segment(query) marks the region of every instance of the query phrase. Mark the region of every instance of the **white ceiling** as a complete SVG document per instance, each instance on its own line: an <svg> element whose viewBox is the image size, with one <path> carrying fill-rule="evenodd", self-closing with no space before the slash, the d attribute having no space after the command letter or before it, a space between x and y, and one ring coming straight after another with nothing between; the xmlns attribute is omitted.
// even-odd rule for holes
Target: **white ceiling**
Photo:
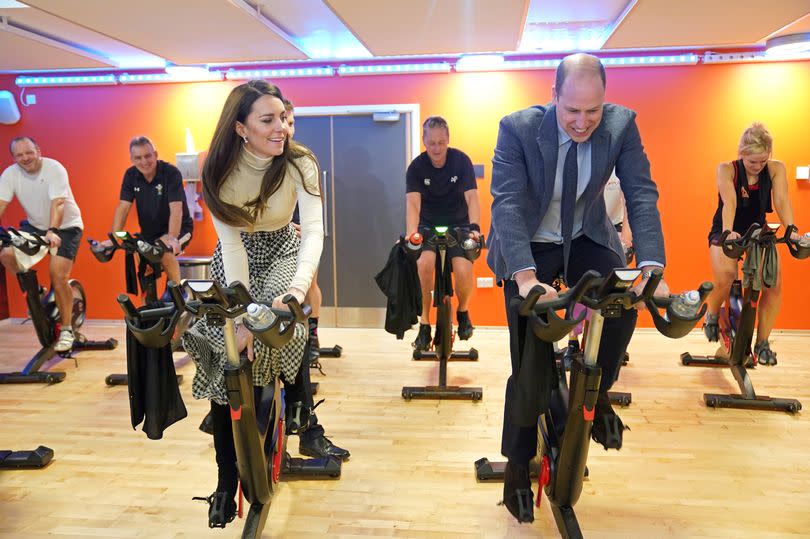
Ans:
<svg viewBox="0 0 810 539"><path fill-rule="evenodd" d="M432 55L442 56L484 52L560 53L578 50L694 49L719 51L726 48L760 49L769 37L810 31L810 0L614 0L52 0L0 0L0 71L70 69L163 67L168 63L180 65L356 60L387 56Z"/></svg>

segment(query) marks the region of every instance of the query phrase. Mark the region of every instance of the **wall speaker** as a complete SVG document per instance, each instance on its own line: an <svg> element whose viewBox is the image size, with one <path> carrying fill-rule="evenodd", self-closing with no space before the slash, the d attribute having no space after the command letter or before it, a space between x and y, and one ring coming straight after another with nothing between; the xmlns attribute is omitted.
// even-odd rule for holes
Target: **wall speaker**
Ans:
<svg viewBox="0 0 810 539"><path fill-rule="evenodd" d="M18 108L13 94L8 91L0 91L0 123L5 124L14 124L20 120L20 112Z"/></svg>

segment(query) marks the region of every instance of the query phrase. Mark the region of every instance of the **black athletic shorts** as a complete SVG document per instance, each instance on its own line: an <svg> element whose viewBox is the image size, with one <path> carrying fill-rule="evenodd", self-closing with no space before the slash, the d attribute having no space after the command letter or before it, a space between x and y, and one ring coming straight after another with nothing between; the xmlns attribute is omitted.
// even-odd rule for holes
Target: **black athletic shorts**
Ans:
<svg viewBox="0 0 810 539"><path fill-rule="evenodd" d="M72 261L76 258L79 248L83 232L81 228L74 227L63 229L59 229L57 233L61 241L61 243L57 250L57 255L61 257L66 258ZM20 230L27 232L35 232L45 236L46 231L40 229L35 227L26 221L21 223Z"/></svg>

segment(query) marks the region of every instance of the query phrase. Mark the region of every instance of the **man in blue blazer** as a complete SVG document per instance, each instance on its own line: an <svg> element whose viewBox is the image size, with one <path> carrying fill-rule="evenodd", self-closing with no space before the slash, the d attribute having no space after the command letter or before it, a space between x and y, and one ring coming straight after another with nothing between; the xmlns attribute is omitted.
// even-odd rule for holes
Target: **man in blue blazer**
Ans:
<svg viewBox="0 0 810 539"><path fill-rule="evenodd" d="M542 396L527 404L516 398L519 341L517 313L509 308L510 300L517 295L525 297L534 286L541 286L545 292L541 300L551 299L557 294L549 284L564 270L567 282L573 284L589 269L605 274L615 267L623 267L624 255L620 240L606 213L603 191L614 166L626 201L629 223L634 232L637 265L645 271L639 289L644 286L653 268L665 265L664 241L657 204L658 190L650 175L650 166L642 145L634 112L624 107L605 103L605 70L599 59L586 53L566 57L557 69L552 104L520 110L501 119L493 163L491 190L493 197L488 263L499 280L503 280L513 369L507 384L501 452L508 458L504 487L504 503L519 522L533 521L528 465L536 452L537 418L548 399ZM606 318L598 358L602 371L600 391L595 410L593 437L606 448L621 448L623 425L612 408L606 393L618 376L620 364L635 327L637 313L631 309L618 318ZM573 211L568 210L568 247L564 241L563 176L569 179L568 201L574 198ZM553 350L551 344L541 350L547 364L553 361ZM656 295L670 293L662 280Z"/></svg>

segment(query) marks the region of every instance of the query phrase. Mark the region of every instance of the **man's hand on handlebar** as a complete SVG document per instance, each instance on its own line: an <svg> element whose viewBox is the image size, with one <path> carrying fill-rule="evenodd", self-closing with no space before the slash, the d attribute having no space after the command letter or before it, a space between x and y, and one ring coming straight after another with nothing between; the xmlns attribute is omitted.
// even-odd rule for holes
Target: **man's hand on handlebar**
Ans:
<svg viewBox="0 0 810 539"><path fill-rule="evenodd" d="M179 255L182 251L180 244L178 239L168 234L166 234L161 237L161 241L168 247L169 247L174 255Z"/></svg>
<svg viewBox="0 0 810 539"><path fill-rule="evenodd" d="M536 286L541 286L544 290L544 294L540 297L538 301L544 301L556 299L558 295L556 290L548 284L542 283L536 278L535 270L523 270L515 274L515 280L518 286L519 295L524 298L528 297L529 292Z"/></svg>
<svg viewBox="0 0 810 539"><path fill-rule="evenodd" d="M726 237L726 241L730 241L737 240L741 238L740 234L734 231L730 231L728 235Z"/></svg>
<svg viewBox="0 0 810 539"><path fill-rule="evenodd" d="M49 243L51 248L58 248L61 244L61 238L54 231L48 230L45 235L45 240Z"/></svg>
<svg viewBox="0 0 810 539"><path fill-rule="evenodd" d="M670 296L671 292L663 276L653 294L654 297L666 298ZM641 295L649 279L649 277L643 279L637 284L633 286L631 290L638 296ZM639 302L634 306L639 310L645 310L646 306L644 302ZM654 268L647 266L648 267L638 268L646 271Z"/></svg>

